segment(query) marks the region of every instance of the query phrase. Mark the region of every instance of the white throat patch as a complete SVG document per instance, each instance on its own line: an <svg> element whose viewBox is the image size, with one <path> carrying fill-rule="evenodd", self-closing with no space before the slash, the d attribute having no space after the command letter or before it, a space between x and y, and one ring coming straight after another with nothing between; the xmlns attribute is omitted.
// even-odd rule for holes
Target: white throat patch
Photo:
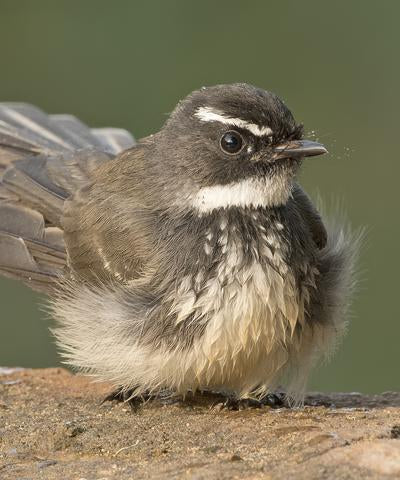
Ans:
<svg viewBox="0 0 400 480"><path fill-rule="evenodd" d="M195 194L190 199L191 206L196 209L199 213L209 213L216 209L235 207L268 207L279 206L285 204L291 195L292 179L285 176L275 176L272 178L263 177L249 178L224 185L216 185L202 188Z"/></svg>
<svg viewBox="0 0 400 480"><path fill-rule="evenodd" d="M268 136L273 133L270 127L266 126L261 126L247 121L240 118L236 118L225 115L224 113L218 110L207 107L199 107L196 111L194 115L202 121L207 122L217 122L235 127L242 128L246 129L256 136Z"/></svg>

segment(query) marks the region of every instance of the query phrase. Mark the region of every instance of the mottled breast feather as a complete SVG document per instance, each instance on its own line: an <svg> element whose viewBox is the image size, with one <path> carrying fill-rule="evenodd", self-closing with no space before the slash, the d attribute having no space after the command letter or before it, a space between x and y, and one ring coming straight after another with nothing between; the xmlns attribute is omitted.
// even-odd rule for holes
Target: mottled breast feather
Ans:
<svg viewBox="0 0 400 480"><path fill-rule="evenodd" d="M313 258L306 255L304 251L293 252L286 217L277 211L238 209L237 212L220 211L203 231L198 247L201 251L200 260L192 262L186 273L166 297L167 310L164 314L164 345L173 356L181 352L182 346L186 342L186 368L180 380L182 390L212 387L241 392L242 396L269 387L275 376L286 364L291 346L297 337L296 330L305 326L306 308L310 297L309 288L315 287L315 276L318 272Z"/></svg>

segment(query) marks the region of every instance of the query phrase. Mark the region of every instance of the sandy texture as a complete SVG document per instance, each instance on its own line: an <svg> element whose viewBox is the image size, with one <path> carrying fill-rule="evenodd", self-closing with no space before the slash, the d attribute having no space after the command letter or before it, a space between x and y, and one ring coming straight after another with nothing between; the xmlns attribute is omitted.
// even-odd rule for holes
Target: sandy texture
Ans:
<svg viewBox="0 0 400 480"><path fill-rule="evenodd" d="M241 479L371 479L400 478L400 393L386 393L375 397L356 394L308 395L306 408L296 410L263 408L238 411L221 410L218 400L203 397L183 403L164 405L157 401L150 402L134 411L126 404L100 401L111 391L108 385L91 383L87 378L74 376L62 369L8 371L0 368L0 479L98 479Z"/></svg>

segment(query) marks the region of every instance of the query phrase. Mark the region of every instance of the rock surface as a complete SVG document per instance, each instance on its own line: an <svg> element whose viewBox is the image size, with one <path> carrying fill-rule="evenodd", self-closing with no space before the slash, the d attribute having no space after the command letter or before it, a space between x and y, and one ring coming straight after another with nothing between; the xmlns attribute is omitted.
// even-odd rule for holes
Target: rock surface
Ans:
<svg viewBox="0 0 400 480"><path fill-rule="evenodd" d="M128 404L101 401L110 391L110 385L90 383L90 379L72 375L63 369L25 370L0 369L0 476L1 480L16 479L98 479L229 479L373 479L400 478L400 393L386 393L374 396L356 394L309 394L304 409L272 409L268 407L238 411L221 410L216 399L201 397L167 405L154 400L132 411Z"/></svg>

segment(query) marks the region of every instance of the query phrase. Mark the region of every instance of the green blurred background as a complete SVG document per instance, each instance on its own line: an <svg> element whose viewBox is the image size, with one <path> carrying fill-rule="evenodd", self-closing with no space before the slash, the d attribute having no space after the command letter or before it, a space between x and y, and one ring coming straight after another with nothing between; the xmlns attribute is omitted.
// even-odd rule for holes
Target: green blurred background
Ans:
<svg viewBox="0 0 400 480"><path fill-rule="evenodd" d="M72 112L90 125L125 127L140 137L158 130L178 99L200 86L241 81L252 83L278 93L286 102L299 120L329 148L331 155L306 161L301 181L311 194L319 193L326 199L341 198L353 226L367 225L368 233L361 260L362 281L353 310L353 318L349 333L332 362L316 371L310 387L318 389L374 392L399 389L399 347L400 343L399 292L399 239L398 189L400 169L399 139L400 83L400 1L371 1L217 1L84 1L0 0L0 101L28 101L51 113ZM59 361L48 327L50 322L38 306L45 300L16 282L0 279L1 322L0 337L0 364L39 367L56 365Z"/></svg>

